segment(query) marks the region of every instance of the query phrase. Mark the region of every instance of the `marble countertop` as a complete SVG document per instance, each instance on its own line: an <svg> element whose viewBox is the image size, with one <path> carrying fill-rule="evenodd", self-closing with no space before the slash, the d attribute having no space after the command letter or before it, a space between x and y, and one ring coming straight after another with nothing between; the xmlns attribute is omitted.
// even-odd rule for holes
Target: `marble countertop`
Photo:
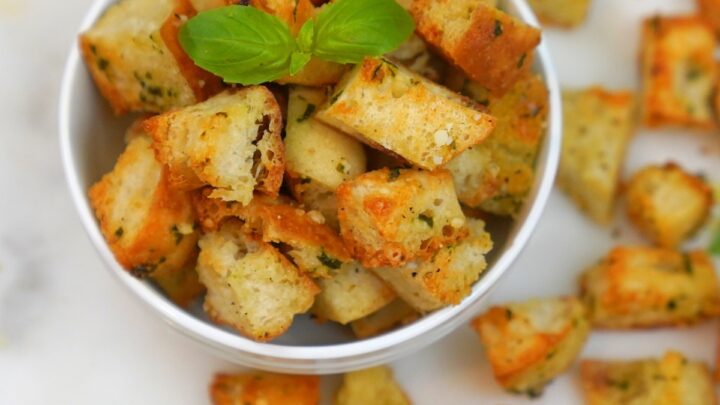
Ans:
<svg viewBox="0 0 720 405"><path fill-rule="evenodd" d="M74 45L76 29L92 0L0 0L0 91L0 123L2 144L0 148L0 297L0 404L207 404L207 385L214 372L240 370L177 333L150 313L105 270L82 229L67 192L59 156L57 132L57 100L62 69L69 47ZM616 243L641 241L620 219L608 229L597 228L582 218L564 196L555 190L546 213L526 250L492 295L493 302L540 295L569 294L575 290L574 275ZM658 10L675 11L690 10L690 0L596 0L589 23L575 32L548 32L545 37L555 55L561 82L568 87L598 83L613 88L636 88L635 52L639 16ZM444 340L393 365L399 379L417 404L458 403L531 403L525 399L505 395L494 384L476 338L468 328L461 328ZM711 321L694 327L626 333L610 332L594 333L584 351L583 357L617 358L659 355L669 348L676 348L692 358L710 362L714 359L717 324ZM720 137L672 133L650 134L641 132L632 143L626 173L648 162L676 158L692 169L705 171L716 182L720 181ZM556 404L577 402L580 396L576 375L571 372L550 385L539 403ZM325 390L331 390L338 377L325 378Z"/></svg>

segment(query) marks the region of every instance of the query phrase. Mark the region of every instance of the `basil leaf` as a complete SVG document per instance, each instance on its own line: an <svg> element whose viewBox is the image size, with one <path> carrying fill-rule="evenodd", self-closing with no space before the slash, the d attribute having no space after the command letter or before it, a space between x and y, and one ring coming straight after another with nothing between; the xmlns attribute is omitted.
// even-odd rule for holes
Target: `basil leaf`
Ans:
<svg viewBox="0 0 720 405"><path fill-rule="evenodd" d="M708 250L709 250L710 254L716 256L720 256L720 229L719 229L714 236L713 240L712 240Z"/></svg>
<svg viewBox="0 0 720 405"><path fill-rule="evenodd" d="M291 57L289 71L290 75L294 75L301 71L310 60L312 56L308 53L302 52L292 52Z"/></svg>
<svg viewBox="0 0 720 405"><path fill-rule="evenodd" d="M323 9L316 17L315 26L314 44L312 53L322 59L340 63L359 63L367 56L379 56L393 50L408 38L414 30L414 24L410 15L394 0L338 0Z"/></svg>
<svg viewBox="0 0 720 405"><path fill-rule="evenodd" d="M314 20L310 19L304 23L300 30L298 34L297 41L298 46L301 51L306 52L311 52L314 40L314 36L315 30Z"/></svg>
<svg viewBox="0 0 720 405"><path fill-rule="evenodd" d="M179 37L181 46L194 62L202 68L222 77L227 82L248 85L271 81L287 75L290 69L292 53L297 49L297 44L291 34L288 26L276 17L254 8L245 6L229 6L199 13L182 26Z"/></svg>

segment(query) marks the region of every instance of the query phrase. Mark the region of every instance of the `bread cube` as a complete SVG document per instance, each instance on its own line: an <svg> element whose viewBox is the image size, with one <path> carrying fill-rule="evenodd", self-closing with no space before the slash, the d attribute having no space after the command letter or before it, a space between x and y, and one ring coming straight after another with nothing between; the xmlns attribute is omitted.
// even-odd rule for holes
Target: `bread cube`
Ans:
<svg viewBox="0 0 720 405"><path fill-rule="evenodd" d="M472 285L477 281L486 267L486 263L484 255L492 249L492 242L489 234L484 229L485 223L480 220L471 218L466 221L470 230L470 235L467 239L440 249L427 259L418 259L410 262L399 268L382 267L374 269L375 273L388 283L402 299L419 312L428 312L447 305L456 305L471 292Z"/></svg>
<svg viewBox="0 0 720 405"><path fill-rule="evenodd" d="M640 231L657 245L667 248L672 248L676 247L693 234L708 218L713 205L713 191L701 178L688 173L674 163L668 163L663 166L652 165L644 168L638 172L631 178L626 187L627 207L627 212L631 221Z"/></svg>
<svg viewBox="0 0 720 405"><path fill-rule="evenodd" d="M371 314L350 323L351 328L354 334L358 338L364 338L374 336L403 325L413 322L419 317L419 313L402 300L398 298Z"/></svg>
<svg viewBox="0 0 720 405"><path fill-rule="evenodd" d="M590 0L529 0L528 2L542 24L550 26L557 26L565 28L573 28L583 23L586 18L590 4Z"/></svg>
<svg viewBox="0 0 720 405"><path fill-rule="evenodd" d="M667 17L655 16L645 20L642 27L641 63L642 77L642 119L644 124L650 127L669 126L678 126L711 129L715 127L714 116L711 102L718 75L717 63L714 57L716 44L713 29L699 16L679 16Z"/></svg>
<svg viewBox="0 0 720 405"><path fill-rule="evenodd" d="M337 190L341 235L353 256L368 268L384 266L398 267L414 259L427 259L440 248L460 241L468 235L465 218L457 199L450 174L444 170L429 172L411 169L382 169L366 173L340 185Z"/></svg>
<svg viewBox="0 0 720 405"><path fill-rule="evenodd" d="M112 170L90 188L89 199L99 223L101 231L116 259L124 268L137 277L148 278L155 283L175 302L184 307L204 290L198 281L194 266L197 250L196 243L199 236L194 227L195 219L189 193L172 189L169 185L167 171L156 161L149 137L143 131L138 122L128 130L128 143Z"/></svg>
<svg viewBox="0 0 720 405"><path fill-rule="evenodd" d="M687 360L680 353L668 352L660 359L651 359L624 361L584 360L581 365L581 381L587 405L624 405L629 404L646 405L662 404L685 405L715 405L717 400L711 376L705 364Z"/></svg>
<svg viewBox="0 0 720 405"><path fill-rule="evenodd" d="M307 311L313 305L314 296L320 291L308 275L296 267L279 251L269 244L255 239L245 233L241 222L235 218L223 223L219 230L205 234L199 241L200 250L197 269L201 282L208 288L203 308L214 322L230 326L249 338L259 341L268 341L284 333L291 325L295 315Z"/></svg>
<svg viewBox="0 0 720 405"><path fill-rule="evenodd" d="M318 405L320 396L320 378L316 376L286 375L261 372L260 373L220 374L216 375L210 386L210 396L214 405Z"/></svg>
<svg viewBox="0 0 720 405"><path fill-rule="evenodd" d="M569 297L539 299L493 307L472 321L471 325L479 335L494 373L495 378L500 385L511 392L535 397L541 394L545 385L566 370L580 353L588 336L590 327L584 307L578 299Z"/></svg>
<svg viewBox="0 0 720 405"><path fill-rule="evenodd" d="M413 34L403 43L396 49L386 55L391 61L400 63L411 71L421 75L434 82L440 82L444 74L447 67L443 60L442 60L432 52L427 44L417 35Z"/></svg>
<svg viewBox="0 0 720 405"><path fill-rule="evenodd" d="M252 86L234 91L226 91L202 103L153 117L145 121L144 127L153 137L156 154L159 160L168 166L172 186L184 190L191 190L207 184L215 188L209 197L230 201L237 201L244 205L249 203L255 190L273 196L277 195L281 184L284 170L284 148L281 137L282 119L280 108L272 93L264 86Z"/></svg>
<svg viewBox="0 0 720 405"><path fill-rule="evenodd" d="M485 105L488 113L497 118L497 125L491 136L485 141L468 149L449 162L446 168L451 171L459 199L465 205L501 216L514 216L520 211L527 195L534 183L535 163L540 144L545 133L548 108L548 92L540 76L529 75L519 80L504 96L495 96L477 83L469 81L462 86L462 90L481 105Z"/></svg>
<svg viewBox="0 0 720 405"><path fill-rule="evenodd" d="M589 309L594 326L602 328L627 328L681 325L693 323L702 319L720 315L720 291L713 263L704 251L696 251L684 254L676 251L658 248L634 247L616 247L601 261L587 270L582 276L580 282L581 294Z"/></svg>
<svg viewBox="0 0 720 405"><path fill-rule="evenodd" d="M371 404L384 405L410 405L410 401L397 382L394 380L392 370L384 366L379 366L371 368L352 372L344 374L342 384L336 395L334 405L367 405Z"/></svg>
<svg viewBox="0 0 720 405"><path fill-rule="evenodd" d="M698 14L711 26L715 33L716 37L720 36L720 1L716 0L697 0L696 2L699 10Z"/></svg>
<svg viewBox="0 0 720 405"><path fill-rule="evenodd" d="M371 147L390 152L421 168L432 170L441 166L465 149L484 140L495 126L494 118L477 110L471 101L387 60L367 58L344 77L336 87L328 102L318 110L316 118L345 132L356 137Z"/></svg>
<svg viewBox="0 0 720 405"><path fill-rule="evenodd" d="M597 87L582 90L568 91L563 92L564 136L561 157L557 180L558 184L574 201L582 211L597 223L606 224L611 221L618 187L618 182L628 143L633 133L634 125L634 107L633 94L626 91L613 92Z"/></svg>
<svg viewBox="0 0 720 405"><path fill-rule="evenodd" d="M529 73L533 62L533 50L541 41L540 31L505 13L482 0L415 0L410 10L416 22L416 30L419 35L443 54L447 60L465 72L469 77L497 94L502 94L511 88L517 80Z"/></svg>

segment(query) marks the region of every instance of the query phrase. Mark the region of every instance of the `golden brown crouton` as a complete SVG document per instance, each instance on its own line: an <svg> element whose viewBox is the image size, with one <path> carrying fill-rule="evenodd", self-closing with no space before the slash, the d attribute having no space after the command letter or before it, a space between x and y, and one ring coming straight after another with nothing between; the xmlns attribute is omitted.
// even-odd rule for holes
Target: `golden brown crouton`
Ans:
<svg viewBox="0 0 720 405"><path fill-rule="evenodd" d="M210 197L247 204L252 198L254 189L272 196L277 195L282 180L284 169L284 147L281 139L282 119L279 105L270 91L262 86L254 86L235 91L224 92L202 103L153 117L145 121L144 127L153 137L156 155L160 161L168 166L171 176L171 184L178 189L190 190L207 184L215 188Z"/></svg>
<svg viewBox="0 0 720 405"><path fill-rule="evenodd" d="M172 0L123 0L111 6L91 28L80 36L80 49L87 66L101 93L110 103L115 112L119 114L131 111L159 112L196 103L219 91L222 85L220 79L197 67L183 51L178 40L178 29L185 20L195 14L195 10L189 3Z"/></svg>
<svg viewBox="0 0 720 405"><path fill-rule="evenodd" d="M442 53L448 60L466 73L469 77L497 94L501 94L510 89L517 80L529 73L533 60L533 50L540 42L540 31L505 13L481 0L415 0L410 10L416 22L416 29L418 34Z"/></svg>
<svg viewBox="0 0 720 405"><path fill-rule="evenodd" d="M441 166L467 148L484 140L495 126L494 118L477 110L471 101L404 68L386 60L367 58L350 71L335 88L330 100L317 112L317 118L354 136L372 147L390 152L419 167L431 170Z"/></svg>
<svg viewBox="0 0 720 405"><path fill-rule="evenodd" d="M585 90L567 91L563 92L564 135L561 159L557 180L559 185L589 217L602 225L611 221L618 185L618 181L627 146L634 130L634 104L632 92L610 92L598 87L593 87Z"/></svg>
<svg viewBox="0 0 720 405"><path fill-rule="evenodd" d="M471 325L479 335L498 383L509 391L534 397L540 395L545 385L568 368L579 354L588 336L590 327L584 307L577 298L552 298L550 299L536 299L524 302L492 307L489 311L473 320Z"/></svg>
<svg viewBox="0 0 720 405"><path fill-rule="evenodd" d="M434 54L426 43L418 35L414 34L398 47L398 48L385 56L401 64L410 70L421 75L434 82L440 82L448 66L444 62L444 61Z"/></svg>
<svg viewBox="0 0 720 405"><path fill-rule="evenodd" d="M713 59L716 44L713 29L699 16L679 16L667 17L655 16L644 21L642 28L642 48L641 63L643 83L642 96L642 118L645 125L652 127L671 125L710 129L715 127L711 104L714 87L718 76L717 62Z"/></svg>
<svg viewBox="0 0 720 405"><path fill-rule="evenodd" d="M629 182L626 189L628 215L633 224L645 235L660 247L671 248L676 247L689 237L708 219L713 203L712 189L701 179L684 171L681 167L673 163L669 163L662 166L648 166L636 173Z"/></svg>
<svg viewBox="0 0 720 405"><path fill-rule="evenodd" d="M716 0L697 0L696 2L699 10L698 14L714 29L716 36L720 36L720 1Z"/></svg>
<svg viewBox="0 0 720 405"><path fill-rule="evenodd" d="M497 118L497 125L491 136L481 144L473 146L449 162L447 167L452 173L459 200L465 205L498 215L513 216L519 212L529 191L534 183L535 162L538 150L546 128L546 120L548 109L548 92L541 78L535 75L530 75L521 79L503 96L495 96L475 82L466 81L461 87L462 91L480 104L486 107L488 113Z"/></svg>
<svg viewBox="0 0 720 405"><path fill-rule="evenodd" d="M196 244L198 235L194 228L195 219L189 193L170 188L166 171L155 159L150 138L143 133L139 123L135 123L128 131L129 142L112 171L91 187L89 197L104 236L119 263L135 276L149 278L161 287L172 300L183 306L202 293L202 287L198 282L194 267L197 250Z"/></svg>
<svg viewBox="0 0 720 405"><path fill-rule="evenodd" d="M281 253L269 244L254 239L245 233L240 221L233 219L223 223L218 231L207 233L199 240L200 252L197 268L200 280L207 287L204 308L213 321L231 326L243 334L255 340L266 341L277 337L289 328L295 315L307 311L312 305L314 296L320 291L308 275L297 268Z"/></svg>
<svg viewBox="0 0 720 405"><path fill-rule="evenodd" d="M348 373L343 376L343 382L336 395L334 405L410 405L411 402L396 381L394 380L392 370L384 366L380 366Z"/></svg>
<svg viewBox="0 0 720 405"><path fill-rule="evenodd" d="M470 218L466 221L471 234L468 238L458 243L447 246L437 251L428 259L420 259L412 261L400 268L378 268L373 271L389 284L405 302L420 312L428 312L447 305L456 305L471 292L472 284L477 281L486 267L485 254L491 250L492 246L490 234L485 231L483 221Z"/></svg>
<svg viewBox="0 0 720 405"><path fill-rule="evenodd" d="M398 267L416 258L423 259L428 258L441 247L460 241L468 235L465 219L457 199L450 174L444 170L429 172L417 170L383 169L366 173L342 184L337 190L341 235L353 256L369 269L382 266Z"/></svg>
<svg viewBox="0 0 720 405"><path fill-rule="evenodd" d="M668 249L637 247L617 247L596 265L587 270L581 277L581 294L588 307L594 326L605 328L626 328L689 324L706 318L720 315L720 290L712 261L704 251L696 251L685 254Z"/></svg>
<svg viewBox="0 0 720 405"><path fill-rule="evenodd" d="M565 28L572 28L577 26L584 22L590 5L590 0L529 0L529 3L543 25L558 26Z"/></svg>
<svg viewBox="0 0 720 405"><path fill-rule="evenodd" d="M413 322L419 317L419 313L402 300L398 298L373 313L350 323L353 332L357 338L364 338L380 334L393 328Z"/></svg>
<svg viewBox="0 0 720 405"><path fill-rule="evenodd" d="M319 390L320 378L316 376L286 375L267 373L244 373L240 374L217 374L211 384L209 390L213 405L318 405L320 394Z"/></svg>
<svg viewBox="0 0 720 405"><path fill-rule="evenodd" d="M711 376L705 364L689 361L677 352L667 352L662 359L651 359L627 361L584 360L581 365L581 381L587 405L662 405L713 405L717 403Z"/></svg>

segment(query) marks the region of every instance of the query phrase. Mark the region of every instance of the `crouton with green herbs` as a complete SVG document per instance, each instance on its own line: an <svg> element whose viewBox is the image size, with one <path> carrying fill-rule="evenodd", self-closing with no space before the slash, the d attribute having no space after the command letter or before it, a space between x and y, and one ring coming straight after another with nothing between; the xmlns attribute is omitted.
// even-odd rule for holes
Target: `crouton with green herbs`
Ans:
<svg viewBox="0 0 720 405"><path fill-rule="evenodd" d="M257 373L217 374L210 385L209 392L213 405L318 405L320 398L320 376L285 375L262 372Z"/></svg>
<svg viewBox="0 0 720 405"><path fill-rule="evenodd" d="M384 405L410 405L411 402L401 387L394 379L392 370L384 365L371 368L346 373L343 377L342 384L335 397L334 405L367 405L371 404Z"/></svg>

